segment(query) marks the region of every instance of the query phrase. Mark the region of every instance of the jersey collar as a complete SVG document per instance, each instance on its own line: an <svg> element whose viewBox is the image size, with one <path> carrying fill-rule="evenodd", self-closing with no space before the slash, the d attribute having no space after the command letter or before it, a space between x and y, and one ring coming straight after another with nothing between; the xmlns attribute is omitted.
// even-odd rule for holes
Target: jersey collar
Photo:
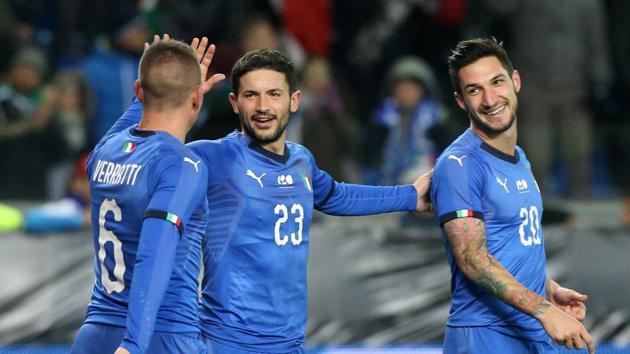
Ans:
<svg viewBox="0 0 630 354"><path fill-rule="evenodd" d="M500 151L485 142L482 141L481 146L480 144L481 149L482 149L494 156L500 159L513 164L517 164L520 160L520 156L518 150L515 150L515 154L514 155L510 155Z"/></svg>
<svg viewBox="0 0 630 354"><path fill-rule="evenodd" d="M129 132L132 136L139 137L148 137L153 135L157 133L155 131L145 130L138 129L137 127L132 127L129 131Z"/></svg>
<svg viewBox="0 0 630 354"><path fill-rule="evenodd" d="M277 162L284 164L285 163L289 160L290 154L288 147L285 145L284 154L282 155L276 154L272 152L265 149L259 145L252 141L248 145L250 149L254 150L272 159Z"/></svg>
<svg viewBox="0 0 630 354"><path fill-rule="evenodd" d="M239 132L240 139L247 143L248 147L253 150L279 163L284 164L289 160L290 156L290 152L287 145L285 144L284 154L280 155L272 152L265 149L261 146L253 141L245 135Z"/></svg>

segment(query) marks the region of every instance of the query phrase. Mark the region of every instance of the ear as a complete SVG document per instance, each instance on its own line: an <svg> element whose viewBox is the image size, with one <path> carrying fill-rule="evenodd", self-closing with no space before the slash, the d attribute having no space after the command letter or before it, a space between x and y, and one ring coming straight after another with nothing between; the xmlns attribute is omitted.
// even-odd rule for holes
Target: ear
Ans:
<svg viewBox="0 0 630 354"><path fill-rule="evenodd" d="M134 84L134 88L135 94L137 98L140 102L143 102L143 96L140 81L137 79Z"/></svg>
<svg viewBox="0 0 630 354"><path fill-rule="evenodd" d="M512 79L514 84L515 90L518 93L520 91L521 87L521 81L520 74L517 70L513 70Z"/></svg>
<svg viewBox="0 0 630 354"><path fill-rule="evenodd" d="M201 86L196 86L194 91L193 94L193 98L192 102L194 111L197 112L200 110L203 104L203 90Z"/></svg>
<svg viewBox="0 0 630 354"><path fill-rule="evenodd" d="M290 111L291 113L295 113L299 108L299 107L301 100L301 90L297 90L291 95L290 100Z"/></svg>
<svg viewBox="0 0 630 354"><path fill-rule="evenodd" d="M232 107L234 113L237 114L239 113L238 104L238 100L237 96L234 93L230 93L229 96L229 100Z"/></svg>
<svg viewBox="0 0 630 354"><path fill-rule="evenodd" d="M457 92L453 92L454 97L458 105L462 110L466 111L467 109L464 101L462 96Z"/></svg>

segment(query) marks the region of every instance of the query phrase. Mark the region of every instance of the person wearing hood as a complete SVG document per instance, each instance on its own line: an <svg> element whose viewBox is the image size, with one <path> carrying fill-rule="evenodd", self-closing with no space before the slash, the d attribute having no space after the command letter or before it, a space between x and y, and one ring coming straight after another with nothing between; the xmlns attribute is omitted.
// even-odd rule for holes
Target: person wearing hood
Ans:
<svg viewBox="0 0 630 354"><path fill-rule="evenodd" d="M434 143L429 136L429 131L441 121L444 115L444 111L439 101L437 84L432 69L421 59L417 57L402 57L393 64L387 76L387 95L377 108L374 118L374 123L387 131L381 155L380 178L380 183L388 184L409 182L420 171L425 171L433 166L437 151Z"/></svg>

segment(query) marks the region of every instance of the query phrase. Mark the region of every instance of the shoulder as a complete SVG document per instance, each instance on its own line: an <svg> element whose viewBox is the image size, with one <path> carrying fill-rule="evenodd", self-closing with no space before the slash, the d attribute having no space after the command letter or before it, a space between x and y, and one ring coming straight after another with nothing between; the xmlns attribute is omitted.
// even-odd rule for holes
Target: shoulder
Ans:
<svg viewBox="0 0 630 354"><path fill-rule="evenodd" d="M468 141L459 141L459 139L444 150L444 151L438 158L436 162L435 169L447 169L477 167L481 166L482 162L479 153L479 148L474 144Z"/></svg>
<svg viewBox="0 0 630 354"><path fill-rule="evenodd" d="M465 184L474 182L479 185L484 184L482 183L485 167L485 163L480 150L480 143L473 138L469 137L468 138L460 136L457 140L446 149L440 156L436 162L433 175L433 180L437 185L441 182L451 185Z"/></svg>
<svg viewBox="0 0 630 354"><path fill-rule="evenodd" d="M302 145L298 143L290 141L286 141L285 144L286 147L289 151L291 156L296 158L303 157L314 160L314 158L312 154L309 149Z"/></svg>
<svg viewBox="0 0 630 354"><path fill-rule="evenodd" d="M160 161L157 165L161 166L165 169L176 167L183 172L200 173L206 174L206 167L199 154L195 150L179 141L173 137L167 134L158 133L157 137L159 153L154 156L154 160Z"/></svg>
<svg viewBox="0 0 630 354"><path fill-rule="evenodd" d="M236 148L239 144L236 138L233 134L227 136L219 139L213 140L198 140L190 142L186 145L194 151L200 154L210 154L218 151L232 149Z"/></svg>

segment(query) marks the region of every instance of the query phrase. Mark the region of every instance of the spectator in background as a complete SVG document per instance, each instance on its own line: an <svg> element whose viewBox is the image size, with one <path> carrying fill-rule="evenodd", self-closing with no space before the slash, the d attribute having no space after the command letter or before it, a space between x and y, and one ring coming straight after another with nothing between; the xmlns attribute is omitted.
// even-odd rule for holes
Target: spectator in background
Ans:
<svg viewBox="0 0 630 354"><path fill-rule="evenodd" d="M407 183L414 180L420 171L429 170L433 165L437 153L434 144L429 136L429 131L443 119L444 111L438 100L439 90L431 68L423 61L416 57L403 57L395 62L388 74L387 79L388 95L380 104L376 111L374 118L376 125L384 128L387 132L381 156L382 160L380 170L380 183L387 184Z"/></svg>
<svg viewBox="0 0 630 354"><path fill-rule="evenodd" d="M59 143L65 147L65 152L61 161L50 168L48 175L48 199L56 199L63 197L67 192L66 181L70 178L77 156L88 148L86 126L92 110L93 103L90 90L86 80L81 73L75 70L61 70L54 76L52 87L56 97L54 110L52 114L52 118L60 129L62 139Z"/></svg>
<svg viewBox="0 0 630 354"><path fill-rule="evenodd" d="M345 110L339 90L332 76L330 64L324 57L313 57L308 60L303 70L301 107L298 115L290 123L288 129L300 128L299 139L294 139L300 142L310 150L317 159L319 168L327 171L337 180L356 181L356 164L353 159L354 147L357 143L356 128L354 122Z"/></svg>
<svg viewBox="0 0 630 354"><path fill-rule="evenodd" d="M134 96L133 85L137 76L139 59L144 47L144 43L149 37L148 28L142 16L137 15L119 25L117 29L109 35L110 49L102 41L99 46L95 47L92 54L84 59L80 66L81 71L87 79L95 97L94 115L88 128L89 138L91 143L98 141L124 111Z"/></svg>
<svg viewBox="0 0 630 354"><path fill-rule="evenodd" d="M606 95L611 82L611 76L603 5L600 0L574 0L482 1L476 9L480 12L470 15L473 27L479 13L489 14L486 18L492 18L496 15L509 20L504 22L512 40L509 44L514 62L528 81L520 96L520 113L528 118L521 123L520 131L523 145L534 168L534 173L543 191L552 191L552 167L558 151L567 173L566 193L569 197L580 198L591 196L592 183L593 119L590 104L593 98L600 99ZM470 33L470 35L490 35L483 26L475 26L480 33Z"/></svg>
<svg viewBox="0 0 630 354"><path fill-rule="evenodd" d="M55 103L53 90L44 88L43 82L47 71L46 57L42 52L34 48L24 48L12 59L7 82L0 84L0 150L3 154L0 164L0 198L20 198L41 199L46 197L45 183L46 169L63 155L63 144L59 144L61 137L60 129L51 118Z"/></svg>

